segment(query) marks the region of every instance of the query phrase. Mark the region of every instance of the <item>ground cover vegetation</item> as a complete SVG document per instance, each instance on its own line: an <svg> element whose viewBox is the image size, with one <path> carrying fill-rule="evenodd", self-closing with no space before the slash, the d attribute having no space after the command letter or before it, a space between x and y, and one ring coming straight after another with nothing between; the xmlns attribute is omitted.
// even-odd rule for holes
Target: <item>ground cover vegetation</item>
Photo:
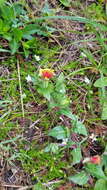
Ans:
<svg viewBox="0 0 107 190"><path fill-rule="evenodd" d="M107 8L106 1L100 0L71 0L45 0L0 0L0 190L24 190L28 189L37 190L107 190L107 28L106 24L107 20Z"/></svg>

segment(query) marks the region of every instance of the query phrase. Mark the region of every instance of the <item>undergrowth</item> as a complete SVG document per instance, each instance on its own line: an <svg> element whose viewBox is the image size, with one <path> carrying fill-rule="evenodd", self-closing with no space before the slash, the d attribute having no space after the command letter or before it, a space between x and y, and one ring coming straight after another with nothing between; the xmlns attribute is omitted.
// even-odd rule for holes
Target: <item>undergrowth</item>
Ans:
<svg viewBox="0 0 107 190"><path fill-rule="evenodd" d="M107 68L106 64L107 52L106 35L107 31L106 20L106 6L103 1L95 2L87 2L64 0L54 1L27 1L23 0L15 1L10 1L2 0L0 3L0 58L1 62L0 69L0 149L0 165L2 169L0 180L1 187L22 189L23 188L37 190L62 190L66 189L85 190L107 190L107 158L106 151L107 147L106 143L107 105L107 94L106 90L107 82Z"/></svg>

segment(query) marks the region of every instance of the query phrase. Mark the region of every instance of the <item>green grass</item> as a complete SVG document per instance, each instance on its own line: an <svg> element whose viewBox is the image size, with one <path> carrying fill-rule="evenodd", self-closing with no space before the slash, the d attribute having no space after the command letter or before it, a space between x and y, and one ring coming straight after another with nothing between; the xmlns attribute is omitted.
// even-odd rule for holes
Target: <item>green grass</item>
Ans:
<svg viewBox="0 0 107 190"><path fill-rule="evenodd" d="M15 185L33 185L35 190L37 182L44 184L52 183L45 189L52 190L60 190L61 185L66 186L69 184L68 177L74 175L84 170L86 166L80 166L84 158L92 156L90 152L90 147L94 148L94 143L90 137L93 132L98 138L99 146L103 144L103 151L106 147L106 140L104 128L106 128L107 113L106 112L106 94L107 96L106 88L107 84L105 85L95 86L95 83L100 77L102 81L107 76L106 55L107 46L106 43L106 16L102 4L98 4L93 3L87 6L84 2L82 4L79 0L71 3L73 7L72 11L59 2L53 6L48 3L49 7L45 7L45 13L41 9L40 2L32 1L40 10L35 12L26 1L19 1L22 6L22 12L16 16L11 9L9 18L4 14L0 19L1 24L5 19L6 24L1 26L0 39L1 37L0 47L6 50L0 50L2 58L1 64L0 79L0 158L12 168L13 166L17 168L17 162L22 172L29 176L29 180ZM51 107L51 102L44 94L44 90L39 94L41 85L38 88L39 78L37 85L32 82L27 82L26 77L29 75L38 77L40 68L50 68L55 70L55 78L51 80L52 87L57 95L52 92L52 96L56 101L58 106ZM57 135L49 135L49 132L57 126L66 126L68 135L66 137L68 140L66 146L62 146L66 138L58 139ZM74 190L96 190L94 187L97 180L92 174L92 186L88 182L82 186L74 185L72 181L70 182ZM75 148L77 158L79 154L76 147L79 147L82 154L82 159L75 164L72 163L75 158L72 152ZM32 23L40 30L34 32L35 28L30 28L24 37L21 32L23 27L27 26ZM52 143L59 146L57 150L45 152L45 148ZM81 133L82 123L78 124L78 120L83 122L88 135L85 137L84 132ZM22 25L18 27L19 31L15 32L13 22L17 22ZM64 78L57 84L60 73L64 73ZM68 111L68 107L67 100L69 103L70 112L64 113L66 107ZM96 150L95 155L100 154L103 158L103 154ZM65 96L65 103L62 107L61 102ZM66 21L71 28L67 29ZM10 4L17 6L18 2ZM35 56L39 56L40 60L37 60ZM105 175L106 168L103 162ZM78 132L77 123L80 127ZM71 112L74 114L71 119ZM59 91L63 94L61 97ZM23 16L23 9L25 12ZM39 189L42 190L44 186ZM71 36L74 35L75 39ZM7 28L8 24L10 28Z"/></svg>

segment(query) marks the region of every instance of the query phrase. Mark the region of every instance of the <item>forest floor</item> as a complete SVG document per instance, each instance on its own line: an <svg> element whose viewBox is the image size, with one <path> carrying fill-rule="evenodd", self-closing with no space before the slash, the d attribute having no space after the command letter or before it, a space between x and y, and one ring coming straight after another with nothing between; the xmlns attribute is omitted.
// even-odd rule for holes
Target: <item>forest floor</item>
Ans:
<svg viewBox="0 0 107 190"><path fill-rule="evenodd" d="M107 27L106 5L102 1L90 0L49 0L45 1L41 0L30 0L8 1L2 0L0 7L0 102L0 190L89 190L107 190L107 122Z"/></svg>

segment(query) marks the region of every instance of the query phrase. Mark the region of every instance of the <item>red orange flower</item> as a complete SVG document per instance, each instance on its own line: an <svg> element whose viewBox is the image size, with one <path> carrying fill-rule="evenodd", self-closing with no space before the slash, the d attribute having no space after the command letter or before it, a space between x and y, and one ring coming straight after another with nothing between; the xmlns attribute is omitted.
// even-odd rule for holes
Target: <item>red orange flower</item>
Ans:
<svg viewBox="0 0 107 190"><path fill-rule="evenodd" d="M90 162L94 164L100 164L101 163L101 159L99 155L95 155L97 156L90 157Z"/></svg>
<svg viewBox="0 0 107 190"><path fill-rule="evenodd" d="M54 75L54 70L50 69L40 69L39 73L39 77L40 76L45 79L51 79Z"/></svg>
<svg viewBox="0 0 107 190"><path fill-rule="evenodd" d="M100 164L101 162L101 157L98 155L97 155L90 157L86 157L83 161L83 163L85 163L89 162L93 164Z"/></svg>

